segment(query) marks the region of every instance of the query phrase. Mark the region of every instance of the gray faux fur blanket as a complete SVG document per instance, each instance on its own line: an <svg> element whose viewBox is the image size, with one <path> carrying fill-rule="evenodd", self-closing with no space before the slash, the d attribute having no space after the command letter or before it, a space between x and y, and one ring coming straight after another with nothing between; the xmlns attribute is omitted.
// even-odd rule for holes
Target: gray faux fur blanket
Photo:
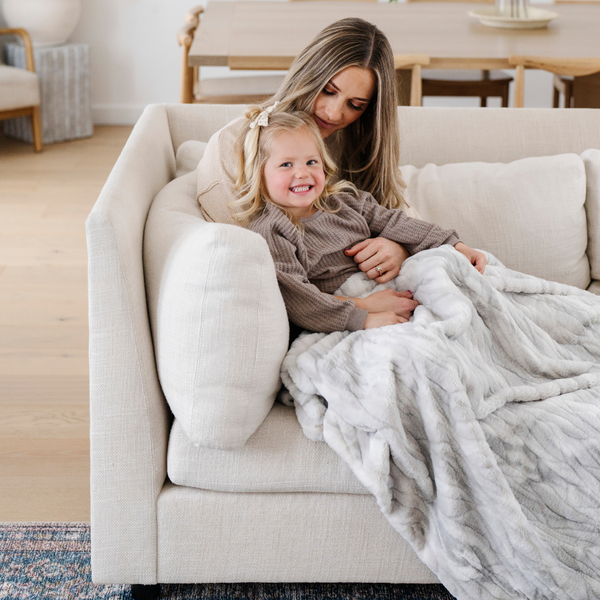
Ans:
<svg viewBox="0 0 600 600"><path fill-rule="evenodd" d="M282 366L282 379L293 397L299 421L309 439L325 441L344 459L375 498L391 524L411 545L418 555L458 600L491 599L600 600L600 298L590 293L509 270L490 254L485 276L480 275L463 256L448 246L418 253L406 261L399 276L384 287L410 289L421 303L409 323L352 333L302 334L293 344ZM353 275L339 291L342 295L359 297L382 288L361 274Z"/></svg>

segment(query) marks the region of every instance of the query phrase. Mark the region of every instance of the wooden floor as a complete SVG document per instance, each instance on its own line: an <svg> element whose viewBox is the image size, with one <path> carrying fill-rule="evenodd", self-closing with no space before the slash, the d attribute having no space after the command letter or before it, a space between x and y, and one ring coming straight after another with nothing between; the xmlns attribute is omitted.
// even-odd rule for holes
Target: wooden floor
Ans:
<svg viewBox="0 0 600 600"><path fill-rule="evenodd" d="M34 153L32 147L0 135L0 521L89 521L89 431L87 347L88 343L85 220L131 131L131 127L96 127L92 138L45 146L41 154Z"/></svg>

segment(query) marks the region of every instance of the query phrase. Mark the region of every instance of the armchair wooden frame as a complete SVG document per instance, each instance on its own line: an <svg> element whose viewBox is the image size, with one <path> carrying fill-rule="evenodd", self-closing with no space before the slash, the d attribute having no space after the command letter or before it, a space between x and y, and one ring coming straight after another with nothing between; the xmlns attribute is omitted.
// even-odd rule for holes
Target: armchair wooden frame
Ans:
<svg viewBox="0 0 600 600"><path fill-rule="evenodd" d="M423 54L417 54L415 55L394 55L394 67L396 71L411 69L410 106L422 106L422 67L430 64L430 56Z"/></svg>
<svg viewBox="0 0 600 600"><path fill-rule="evenodd" d="M0 120L22 117L31 117L34 147L36 152L41 152L43 148L41 120L40 116L39 105L35 105L0 111ZM26 69L31 72L35 73L35 65L32 42L27 31L21 28L0 28L0 35L16 35L20 37L24 43L26 60Z"/></svg>
<svg viewBox="0 0 600 600"><path fill-rule="evenodd" d="M514 108L522 108L524 105L524 72L525 68L530 68L548 71L556 75L570 75L576 77L590 75L600 72L600 58L561 58L541 57L523 56L513 55L509 57L509 64L516 68L514 103Z"/></svg>

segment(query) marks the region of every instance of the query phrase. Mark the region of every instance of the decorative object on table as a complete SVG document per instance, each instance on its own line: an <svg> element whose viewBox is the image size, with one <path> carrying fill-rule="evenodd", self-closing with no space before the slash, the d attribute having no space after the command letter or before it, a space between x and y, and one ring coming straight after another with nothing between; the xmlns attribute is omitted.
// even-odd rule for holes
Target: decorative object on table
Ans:
<svg viewBox="0 0 600 600"><path fill-rule="evenodd" d="M204 10L202 6L196 6L187 12L185 18L186 25L178 32L178 43L183 49L181 92L180 98L182 103L250 104L255 103L260 103L276 93L284 79L284 75L243 76L200 79L199 68L188 65L189 50L200 25L200 15Z"/></svg>
<svg viewBox="0 0 600 600"><path fill-rule="evenodd" d="M524 106L524 70L526 67L548 71L557 75L568 75L576 77L587 76L600 73L600 58L568 59L549 57L536 57L512 55L509 58L510 65L516 68L515 89L514 108L520 108Z"/></svg>
<svg viewBox="0 0 600 600"><path fill-rule="evenodd" d="M463 69L438 69L436 70L428 70L422 76L422 95L433 97L480 97L480 107L487 107L487 97L501 97L503 107L508 107L509 97L509 86L513 78L502 71ZM461 0L468 2L479 0ZM410 1L420 1L418 0L406 0ZM493 0L486 0L492 3Z"/></svg>
<svg viewBox="0 0 600 600"><path fill-rule="evenodd" d="M74 31L80 16L80 0L3 0L2 10L5 21L11 27L20 27L25 29L29 32L34 46L39 47L51 46L64 44Z"/></svg>
<svg viewBox="0 0 600 600"><path fill-rule="evenodd" d="M41 103L40 107L43 143L47 144L67 140L92 136L93 127L90 94L89 47L84 44L68 44L63 46L34 48L35 62L40 83ZM31 124L25 119L19 118L4 122L4 133L12 137L30 142L32 138ZM5 59L7 64L23 67L25 63L25 52L21 46L8 43L5 47Z"/></svg>
<svg viewBox="0 0 600 600"><path fill-rule="evenodd" d="M17 35L23 40L24 46L18 46L22 52L22 64L18 67L0 64L0 120L5 121L5 126L12 122L4 120L17 120L22 121L28 125L31 139L28 141L33 141L36 152L40 152L43 146L42 139L42 131L39 106L40 102L40 86L38 76L36 72L33 49L29 35L25 30L18 28L0 29L0 35Z"/></svg>
<svg viewBox="0 0 600 600"><path fill-rule="evenodd" d="M538 8L533 8L529 6L529 0L496 0L494 6L477 9L469 12L469 16L477 18L483 25L500 28L521 29L537 29L547 27L550 22L560 16L556 13Z"/></svg>

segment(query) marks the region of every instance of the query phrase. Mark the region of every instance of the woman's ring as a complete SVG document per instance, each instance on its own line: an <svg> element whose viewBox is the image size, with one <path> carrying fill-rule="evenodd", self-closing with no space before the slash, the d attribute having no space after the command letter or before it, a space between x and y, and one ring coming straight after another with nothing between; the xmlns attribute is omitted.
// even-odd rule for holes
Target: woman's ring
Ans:
<svg viewBox="0 0 600 600"><path fill-rule="evenodd" d="M381 277L382 274L382 270L381 266L377 265L379 266L376 266L376 269Z"/></svg>

